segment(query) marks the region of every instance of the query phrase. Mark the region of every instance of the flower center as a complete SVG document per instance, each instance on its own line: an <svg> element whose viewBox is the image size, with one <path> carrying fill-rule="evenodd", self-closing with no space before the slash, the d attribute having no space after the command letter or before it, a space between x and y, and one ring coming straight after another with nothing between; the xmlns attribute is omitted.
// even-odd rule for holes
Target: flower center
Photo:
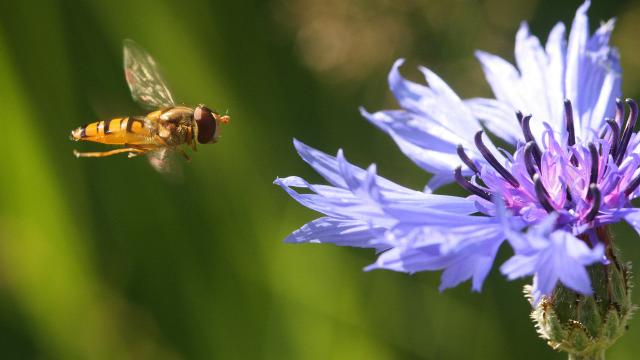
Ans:
<svg viewBox="0 0 640 360"><path fill-rule="evenodd" d="M603 210L628 206L629 198L640 185L640 174L634 174L640 165L640 157L634 154L627 155L628 147L634 148L640 145L640 139L635 136L634 131L638 116L638 105L634 100L627 99L629 114L624 125L625 107L621 100L617 98L615 119L605 119L607 125L597 139L587 143L576 143L576 136L572 104L566 99L564 105L566 133L557 140L548 124L542 137L543 147L535 140L530 127L531 115L516 114L525 142L517 145L516 151L503 165L483 142L483 130L477 132L474 139L477 150L487 162L479 164L468 156L461 144L456 149L461 161L474 173L470 181L463 175L461 166L455 169L454 176L457 183L472 194L491 202L494 196L502 196L508 208L517 212L530 214L533 223L547 213L558 212L571 222L592 223Z"/></svg>

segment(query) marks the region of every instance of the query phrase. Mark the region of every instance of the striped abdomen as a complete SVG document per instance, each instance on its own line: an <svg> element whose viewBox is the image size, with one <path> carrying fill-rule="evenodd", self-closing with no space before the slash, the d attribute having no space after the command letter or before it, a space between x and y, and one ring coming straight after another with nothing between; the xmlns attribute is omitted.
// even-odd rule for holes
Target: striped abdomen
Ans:
<svg viewBox="0 0 640 360"><path fill-rule="evenodd" d="M91 123L77 128L71 132L72 139L78 141L80 140L97 142L107 144L147 144L152 142L152 139L155 134L155 129L151 128L143 117L125 117L123 118L115 118Z"/></svg>

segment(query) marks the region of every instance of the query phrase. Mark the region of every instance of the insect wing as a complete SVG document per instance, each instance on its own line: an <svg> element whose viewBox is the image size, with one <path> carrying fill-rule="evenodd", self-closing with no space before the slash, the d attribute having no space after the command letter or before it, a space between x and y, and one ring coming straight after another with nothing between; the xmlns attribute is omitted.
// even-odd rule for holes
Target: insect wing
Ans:
<svg viewBox="0 0 640 360"><path fill-rule="evenodd" d="M125 77L131 92L133 99L146 109L156 109L174 106L175 104L172 96L159 72L156 62L148 53L132 40L128 39L124 41L123 49Z"/></svg>
<svg viewBox="0 0 640 360"><path fill-rule="evenodd" d="M182 174L182 169L179 164L176 160L176 156L175 151L169 148L161 148L147 153L147 157L151 165L154 169L160 173L167 175L172 178L177 179L181 178Z"/></svg>

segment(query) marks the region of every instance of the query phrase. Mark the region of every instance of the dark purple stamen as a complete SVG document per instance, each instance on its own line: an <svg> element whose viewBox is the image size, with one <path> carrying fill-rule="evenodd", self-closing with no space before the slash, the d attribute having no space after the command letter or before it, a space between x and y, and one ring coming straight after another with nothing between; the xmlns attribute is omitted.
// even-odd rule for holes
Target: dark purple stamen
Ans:
<svg viewBox="0 0 640 360"><path fill-rule="evenodd" d="M525 162L525 167L528 173L532 180L541 175L537 171L536 167L534 163L533 155L532 155L535 143L533 142L528 142L525 146L524 150ZM542 185L542 189L546 197L550 195Z"/></svg>
<svg viewBox="0 0 640 360"><path fill-rule="evenodd" d="M623 103L621 99L620 98L616 98L615 103L616 106L615 121L619 128L623 127L622 126L623 120L625 113L625 108Z"/></svg>
<svg viewBox="0 0 640 360"><path fill-rule="evenodd" d="M523 113L521 111L517 110L516 113L515 113L519 124L523 123L522 122L523 117Z"/></svg>
<svg viewBox="0 0 640 360"><path fill-rule="evenodd" d="M571 101L568 99L564 99L564 106L566 123L566 127L568 134L568 146L572 146L575 145L575 132L573 115L573 111Z"/></svg>
<svg viewBox="0 0 640 360"><path fill-rule="evenodd" d="M524 116L523 117L521 113L517 115L520 121L520 124L522 128L525 139L527 142L532 141L534 141L534 138L530 128L530 121L532 117L532 115L528 115Z"/></svg>
<svg viewBox="0 0 640 360"><path fill-rule="evenodd" d="M588 146L590 154L591 162L590 184L592 185L597 183L599 170L599 157L598 150L595 144L593 143L589 143Z"/></svg>
<svg viewBox="0 0 640 360"><path fill-rule="evenodd" d="M478 149L487 161L498 173L514 187L517 188L521 185L519 183L516 179L507 169L502 166L499 162L491 153L487 147L483 144L482 137L483 131L481 130L476 133L475 138L475 143Z"/></svg>
<svg viewBox="0 0 640 360"><path fill-rule="evenodd" d="M466 190L473 194L474 194L488 201L492 201L491 194L468 181L467 179L462 176L461 167L457 167L454 171L454 177L456 182Z"/></svg>
<svg viewBox="0 0 640 360"><path fill-rule="evenodd" d="M536 168L534 164L534 160L533 155L532 153L535 145L535 143L530 141L525 145L524 150L524 157L525 165L527 172L532 179L537 173Z"/></svg>
<svg viewBox="0 0 640 360"><path fill-rule="evenodd" d="M564 108L566 123L566 127L568 134L568 146L572 146L575 145L575 127L573 115L573 110L572 105L569 99L564 99ZM575 156L576 155L571 155L570 160L571 164L578 167L578 161Z"/></svg>
<svg viewBox="0 0 640 360"><path fill-rule="evenodd" d="M589 198L591 198L592 204L591 208L588 213L586 217L586 222L590 222L595 219L599 211L601 203L601 194L596 185L592 183L589 188Z"/></svg>
<svg viewBox="0 0 640 360"><path fill-rule="evenodd" d="M572 199L571 191L569 187L570 186L565 186L566 200L565 204L565 208L570 208L572 205L573 200Z"/></svg>
<svg viewBox="0 0 640 360"><path fill-rule="evenodd" d="M530 128L530 122L532 115L523 116L521 112L518 111L516 114L521 126L525 140L528 142L533 142L534 146L532 151L533 157L539 167L541 164L541 153L540 149L536 143Z"/></svg>
<svg viewBox="0 0 640 360"><path fill-rule="evenodd" d="M611 142L612 144L610 150L610 154L614 157L617 151L618 141L620 137L620 128L615 120L609 119L605 120L609 126L611 130L611 136L612 141Z"/></svg>
<svg viewBox="0 0 640 360"><path fill-rule="evenodd" d="M627 186L624 191L626 197L632 194L640 184L640 174L637 174Z"/></svg>
<svg viewBox="0 0 640 360"><path fill-rule="evenodd" d="M617 150L616 159L616 165L620 165L622 161L635 126L637 121L638 113L638 104L634 100L630 99L625 99L626 103L629 105L630 111L624 131L621 139L619 148Z"/></svg>
<svg viewBox="0 0 640 360"><path fill-rule="evenodd" d="M535 174L533 177L534 184L536 195L540 203L545 210L550 213L557 210L553 207L547 194L548 194L541 181L539 174Z"/></svg>
<svg viewBox="0 0 640 360"><path fill-rule="evenodd" d="M460 158L466 166L474 172L474 173L479 174L479 171L476 165L472 159L470 159L464 150L463 146L461 144L457 146L457 153Z"/></svg>

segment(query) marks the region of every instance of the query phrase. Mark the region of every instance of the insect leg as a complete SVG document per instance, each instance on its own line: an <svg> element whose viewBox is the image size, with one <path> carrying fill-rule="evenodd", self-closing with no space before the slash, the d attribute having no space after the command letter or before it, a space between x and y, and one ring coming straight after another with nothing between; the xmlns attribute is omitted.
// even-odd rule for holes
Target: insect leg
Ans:
<svg viewBox="0 0 640 360"><path fill-rule="evenodd" d="M125 143L124 146L128 147L129 148L137 150L137 152L130 152L129 155L130 158L133 157L144 154L149 151L154 149L157 147L150 145L141 145Z"/></svg>
<svg viewBox="0 0 640 360"><path fill-rule="evenodd" d="M162 146L169 146L169 145L166 140L166 139L158 135L155 135L154 139L160 144L162 144Z"/></svg>
<svg viewBox="0 0 640 360"><path fill-rule="evenodd" d="M100 152L79 152L76 150L74 150L74 154L77 158L82 157L105 157L118 154L127 152L132 153L136 153L136 155L146 152L147 151L142 149L136 148L119 148L121 149L116 149L108 151Z"/></svg>
<svg viewBox="0 0 640 360"><path fill-rule="evenodd" d="M191 159L188 155L183 149L179 147L175 147L175 148L189 163L191 160ZM156 135L155 138L159 143L161 143L166 146L170 146L169 145L165 139L158 135Z"/></svg>
<svg viewBox="0 0 640 360"><path fill-rule="evenodd" d="M182 148L178 147L175 148L181 153L179 154L182 154L188 162L191 162L191 158L188 155Z"/></svg>

